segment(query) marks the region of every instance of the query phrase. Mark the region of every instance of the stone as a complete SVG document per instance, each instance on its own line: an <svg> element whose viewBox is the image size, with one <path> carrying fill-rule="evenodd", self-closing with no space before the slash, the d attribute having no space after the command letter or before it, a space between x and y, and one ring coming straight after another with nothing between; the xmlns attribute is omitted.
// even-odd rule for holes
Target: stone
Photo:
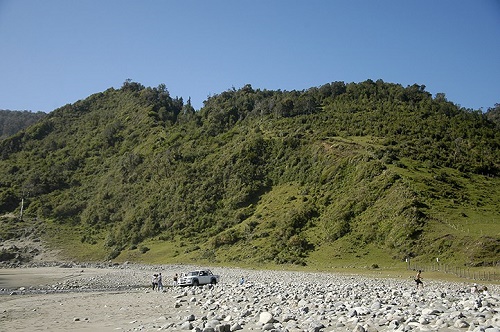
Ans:
<svg viewBox="0 0 500 332"><path fill-rule="evenodd" d="M266 323L268 324L264 324L262 328L262 330L267 331L273 330L274 329L274 325L271 323Z"/></svg>
<svg viewBox="0 0 500 332"><path fill-rule="evenodd" d="M193 328L193 326L191 322L187 321L185 322L183 322L180 327L181 330L192 330Z"/></svg>
<svg viewBox="0 0 500 332"><path fill-rule="evenodd" d="M228 324L220 324L215 327L215 332L230 332L230 325Z"/></svg>
<svg viewBox="0 0 500 332"><path fill-rule="evenodd" d="M265 325L274 321L273 316L270 312L261 312L259 316L259 321L260 323Z"/></svg>
<svg viewBox="0 0 500 332"><path fill-rule="evenodd" d="M221 323L220 322L219 320L211 319L213 320L208 320L205 325L205 327L209 327L214 328Z"/></svg>
<svg viewBox="0 0 500 332"><path fill-rule="evenodd" d="M352 331L355 332L366 332L366 330L362 325L358 324L359 325L356 325Z"/></svg>
<svg viewBox="0 0 500 332"><path fill-rule="evenodd" d="M457 320L456 320L453 326L459 328L465 328L469 327L469 323L468 323L463 319L459 319Z"/></svg>
<svg viewBox="0 0 500 332"><path fill-rule="evenodd" d="M313 321L309 323L308 330L310 332L318 332L325 327L321 322L315 321Z"/></svg>
<svg viewBox="0 0 500 332"><path fill-rule="evenodd" d="M232 326L231 324L230 331L234 331L241 330L243 329L241 325L238 323L234 323Z"/></svg>

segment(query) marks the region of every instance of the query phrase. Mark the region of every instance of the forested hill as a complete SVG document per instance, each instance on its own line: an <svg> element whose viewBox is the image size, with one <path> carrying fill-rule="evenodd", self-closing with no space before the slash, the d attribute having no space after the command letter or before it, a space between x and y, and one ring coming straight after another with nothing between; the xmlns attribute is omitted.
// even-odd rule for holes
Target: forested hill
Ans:
<svg viewBox="0 0 500 332"><path fill-rule="evenodd" d="M369 80L361 83L336 82L302 91L276 91L255 89L248 85L209 97L198 112L180 98L172 98L163 84L153 89L128 80L120 89L111 89L55 110L40 122L0 142L0 215L17 214L24 198L24 223L44 227L47 240L75 259L108 259L156 262L191 262L195 260L226 263L285 263L330 266L337 261L372 259L401 261L408 256L424 263L436 259L470 265L497 264L500 251L500 151L500 132L495 117L498 107L485 114L458 107L441 94L434 97L419 85L408 86ZM4 227L0 237L15 236ZM6 216L1 221L7 224L14 222Z"/></svg>
<svg viewBox="0 0 500 332"><path fill-rule="evenodd" d="M41 112L37 112L35 113L27 111L20 111L0 110L0 140L12 135L13 135L19 131L26 128L35 123L46 115L45 113Z"/></svg>

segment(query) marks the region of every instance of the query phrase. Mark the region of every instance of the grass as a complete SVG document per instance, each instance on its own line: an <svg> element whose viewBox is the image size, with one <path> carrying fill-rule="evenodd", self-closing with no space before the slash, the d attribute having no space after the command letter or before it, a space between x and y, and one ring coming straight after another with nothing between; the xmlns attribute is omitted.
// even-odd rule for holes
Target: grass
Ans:
<svg viewBox="0 0 500 332"><path fill-rule="evenodd" d="M100 261L109 254L109 250L107 250L103 244L104 242L102 238L95 244L85 243L81 242L81 236L84 231L76 227L71 227L66 225L62 225L52 222L47 222L45 225L45 233L43 237L49 248L59 250L63 259L67 259L91 262Z"/></svg>
<svg viewBox="0 0 500 332"><path fill-rule="evenodd" d="M454 169L446 168L430 168L411 160L403 159L401 163L404 167L389 166L390 169L399 174L405 179L413 191L418 195L419 199L425 206L421 210L427 215L427 223L424 231L424 235L428 243L429 254L421 258L430 261L438 257L454 256L452 263L459 266L466 264L473 264L482 261L497 264L500 260L494 249L489 251L484 243L497 241L500 237L500 189L500 179L461 173ZM449 242L433 251L437 239L449 238Z"/></svg>

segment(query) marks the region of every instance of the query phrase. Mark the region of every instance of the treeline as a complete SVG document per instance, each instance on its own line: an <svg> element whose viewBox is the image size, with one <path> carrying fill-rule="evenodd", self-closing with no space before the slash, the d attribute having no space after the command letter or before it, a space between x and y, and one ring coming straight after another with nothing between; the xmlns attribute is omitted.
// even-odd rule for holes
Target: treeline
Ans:
<svg viewBox="0 0 500 332"><path fill-rule="evenodd" d="M3 139L16 133L21 130L26 128L42 119L47 114L43 112L38 112L34 113L29 111L22 111L0 110L0 139Z"/></svg>

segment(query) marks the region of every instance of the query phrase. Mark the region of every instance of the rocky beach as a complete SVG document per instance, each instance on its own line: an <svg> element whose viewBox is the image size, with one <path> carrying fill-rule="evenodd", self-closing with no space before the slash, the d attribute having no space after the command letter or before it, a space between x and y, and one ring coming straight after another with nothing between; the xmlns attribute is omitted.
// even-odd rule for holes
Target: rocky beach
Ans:
<svg viewBox="0 0 500 332"><path fill-rule="evenodd" d="M181 265L152 266L129 264L54 264L0 269L0 331L206 331L422 331L500 331L500 298L498 285L487 285L488 292L471 292L471 284L426 280L424 272L424 288L416 289L412 276L397 278L365 276L342 274L283 271L265 271L212 267L213 272L221 276L220 284L195 287L172 287L172 276L198 267ZM164 291L153 291L150 286L151 276L160 271L164 277Z"/></svg>

